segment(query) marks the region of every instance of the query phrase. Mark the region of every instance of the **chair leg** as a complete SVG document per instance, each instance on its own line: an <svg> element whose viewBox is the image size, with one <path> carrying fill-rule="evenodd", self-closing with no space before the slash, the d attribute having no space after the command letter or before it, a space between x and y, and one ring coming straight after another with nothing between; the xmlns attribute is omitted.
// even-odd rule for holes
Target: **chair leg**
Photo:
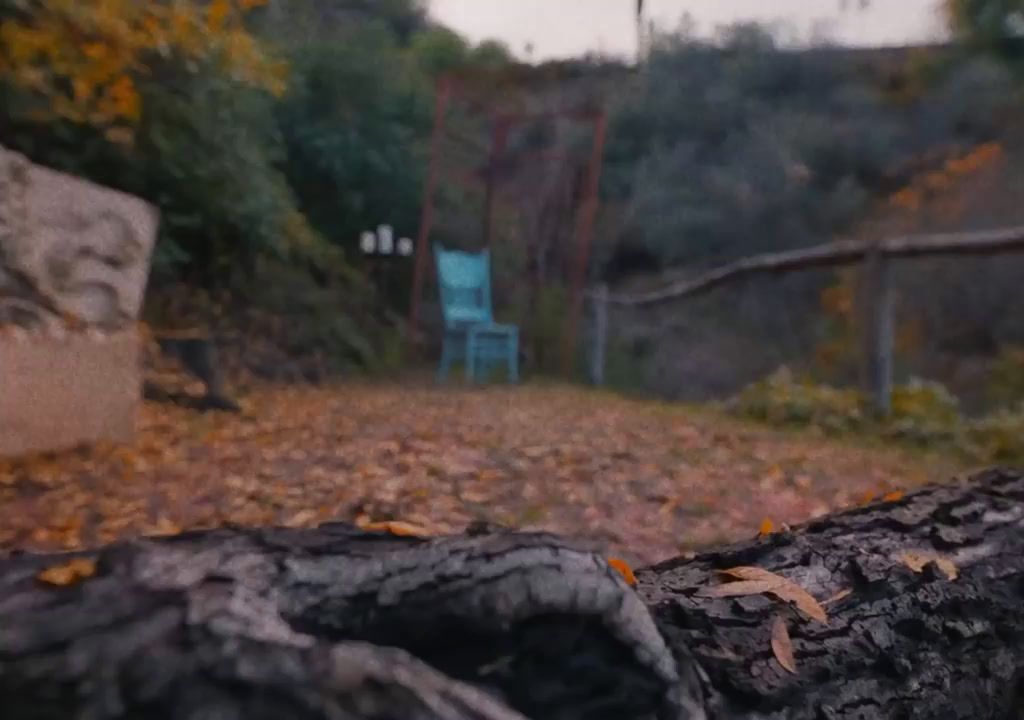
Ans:
<svg viewBox="0 0 1024 720"><path fill-rule="evenodd" d="M469 383L474 383L476 378L476 358L474 338L472 332L467 333L466 344L466 353L465 366L466 378Z"/></svg>
<svg viewBox="0 0 1024 720"><path fill-rule="evenodd" d="M508 345L508 376L509 382L513 384L518 383L519 376L518 369L518 333L516 332L510 337Z"/></svg>

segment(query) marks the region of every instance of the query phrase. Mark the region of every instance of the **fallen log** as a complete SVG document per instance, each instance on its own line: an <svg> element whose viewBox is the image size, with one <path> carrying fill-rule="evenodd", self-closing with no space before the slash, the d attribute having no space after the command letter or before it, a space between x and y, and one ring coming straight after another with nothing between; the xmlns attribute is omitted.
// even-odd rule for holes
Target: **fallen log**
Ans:
<svg viewBox="0 0 1024 720"><path fill-rule="evenodd" d="M16 554L0 560L0 713L5 718L350 718L442 720L764 718L960 718L1006 720L1024 716L1024 476L999 470L888 502L840 513L788 531L638 571L635 588L594 549L548 535L514 533L492 528L447 538L399 537L332 523L313 530L231 528L134 541L82 553L55 555Z"/></svg>

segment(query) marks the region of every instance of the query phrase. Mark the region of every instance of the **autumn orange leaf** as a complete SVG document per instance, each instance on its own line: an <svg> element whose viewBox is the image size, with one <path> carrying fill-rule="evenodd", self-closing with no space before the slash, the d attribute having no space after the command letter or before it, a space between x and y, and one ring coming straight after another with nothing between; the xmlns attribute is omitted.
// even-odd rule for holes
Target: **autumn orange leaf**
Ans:
<svg viewBox="0 0 1024 720"><path fill-rule="evenodd" d="M904 492L897 490L885 494L883 497L883 501L888 502L896 502L900 500L904 497Z"/></svg>
<svg viewBox="0 0 1024 720"><path fill-rule="evenodd" d="M46 584L61 587L69 586L82 580L93 576L96 571L96 561L91 558L75 558L67 563L45 569L37 575L37 579Z"/></svg>
<svg viewBox="0 0 1024 720"><path fill-rule="evenodd" d="M386 532L392 535L404 537L425 537L429 536L428 531L423 528L409 523L398 521L381 521L377 522L370 522L360 525L361 529L372 532Z"/></svg>
<svg viewBox="0 0 1024 720"><path fill-rule="evenodd" d="M793 674L797 673L795 656L790 635L784 619L780 616L776 616L773 620L771 634L771 648L776 659L784 669Z"/></svg>
<svg viewBox="0 0 1024 720"><path fill-rule="evenodd" d="M761 523L759 531L759 535L763 537L771 534L775 531L775 527L773 522L770 518L765 518Z"/></svg>
<svg viewBox="0 0 1024 720"><path fill-rule="evenodd" d="M897 556L897 560L916 573L921 573L926 565L933 563L946 575L947 579L951 581L956 580L959 576L959 572L955 564L948 558L934 553L926 552L908 551Z"/></svg>
<svg viewBox="0 0 1024 720"><path fill-rule="evenodd" d="M637 584L636 578L630 566L623 560L616 558L611 558L607 561L611 567L621 574L628 585L633 586Z"/></svg>

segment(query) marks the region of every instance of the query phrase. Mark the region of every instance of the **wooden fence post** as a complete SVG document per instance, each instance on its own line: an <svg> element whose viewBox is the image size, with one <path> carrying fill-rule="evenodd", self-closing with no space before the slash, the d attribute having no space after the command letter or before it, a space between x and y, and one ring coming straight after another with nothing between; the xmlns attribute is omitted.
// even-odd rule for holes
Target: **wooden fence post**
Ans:
<svg viewBox="0 0 1024 720"><path fill-rule="evenodd" d="M591 296L594 313L594 326L591 350L591 381L596 386L602 386L605 381L605 371L608 337L609 287L605 284L601 284Z"/></svg>
<svg viewBox="0 0 1024 720"><path fill-rule="evenodd" d="M885 257L881 248L876 246L866 254L862 284L863 339L862 380L865 392L871 400L873 409L881 417L887 417L891 410L891 397L893 381L894 323L894 304L890 260Z"/></svg>

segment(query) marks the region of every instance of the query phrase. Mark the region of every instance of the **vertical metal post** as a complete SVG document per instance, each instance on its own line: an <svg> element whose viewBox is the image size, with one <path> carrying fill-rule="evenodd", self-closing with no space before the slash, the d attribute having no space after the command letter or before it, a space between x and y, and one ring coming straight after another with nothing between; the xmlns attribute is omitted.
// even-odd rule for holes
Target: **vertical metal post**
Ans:
<svg viewBox="0 0 1024 720"><path fill-rule="evenodd" d="M570 306L568 310L563 338L562 357L562 372L567 377L571 376L574 363L577 344L579 320L583 309L583 295L590 255L590 248L597 208L603 156L607 129L607 114L602 110L597 113L594 120L595 127L591 158L588 167L587 185L581 207L576 236L576 259L571 285Z"/></svg>
<svg viewBox="0 0 1024 720"><path fill-rule="evenodd" d="M437 182L440 142L443 135L446 113L452 93L452 79L445 76L439 80L436 93L435 112L431 143L430 157L416 244L416 257L410 306L409 325L409 336L410 342L414 341L418 327L420 306L429 255L429 236L433 220L434 198Z"/></svg>
<svg viewBox="0 0 1024 720"><path fill-rule="evenodd" d="M875 246L865 257L862 287L863 339L862 380L864 391L871 400L872 408L880 418L890 415L893 381L894 325L894 299L890 263L880 247Z"/></svg>
<svg viewBox="0 0 1024 720"><path fill-rule="evenodd" d="M607 283L603 283L598 286L591 299L593 304L594 316L594 326L591 351L591 381L596 386L602 386L605 381L605 373L608 338L609 291Z"/></svg>
<svg viewBox="0 0 1024 720"><path fill-rule="evenodd" d="M493 223L493 212L499 162L504 155L508 137L510 119L506 116L498 116L495 120L490 157L488 161L485 180L486 182L483 227L483 247L490 248L492 243Z"/></svg>

